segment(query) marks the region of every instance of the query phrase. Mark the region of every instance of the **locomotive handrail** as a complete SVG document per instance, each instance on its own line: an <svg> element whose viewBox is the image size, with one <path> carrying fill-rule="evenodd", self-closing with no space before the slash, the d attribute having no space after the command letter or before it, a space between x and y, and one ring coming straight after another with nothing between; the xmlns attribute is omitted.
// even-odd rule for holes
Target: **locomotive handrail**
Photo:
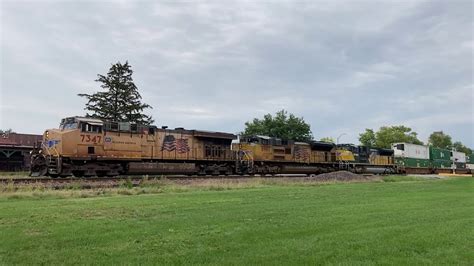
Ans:
<svg viewBox="0 0 474 266"><path fill-rule="evenodd" d="M44 148L44 151L45 149L48 154L48 155L52 155L51 154L49 150L44 143L41 143L42 148Z"/></svg>
<svg viewBox="0 0 474 266"><path fill-rule="evenodd" d="M253 163L254 163L253 157L250 153L250 152L243 150L241 150L243 155L241 158L241 161L245 161L247 162L249 167L253 167Z"/></svg>
<svg viewBox="0 0 474 266"><path fill-rule="evenodd" d="M43 143L41 143L42 147L44 147L46 151L48 154L49 155L51 156L52 155L47 146ZM54 146L52 147L56 154L55 155L59 157L59 153L55 147Z"/></svg>

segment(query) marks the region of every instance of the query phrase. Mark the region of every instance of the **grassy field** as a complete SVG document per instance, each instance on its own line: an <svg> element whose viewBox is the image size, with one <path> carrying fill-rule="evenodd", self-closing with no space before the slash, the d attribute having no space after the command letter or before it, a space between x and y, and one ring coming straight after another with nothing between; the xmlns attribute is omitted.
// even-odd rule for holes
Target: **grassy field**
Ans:
<svg viewBox="0 0 474 266"><path fill-rule="evenodd" d="M0 172L0 178L28 178L29 176L29 172L27 171L18 171L16 172Z"/></svg>
<svg viewBox="0 0 474 266"><path fill-rule="evenodd" d="M383 182L341 183L331 184L306 184L260 183L254 186L197 188L163 189L158 194L120 195L88 194L84 198L78 193L66 198L54 192L48 196L14 197L8 193L0 194L0 264L184 264L268 264L439 264L474 265L474 178L452 178L441 180L424 180L392 177Z"/></svg>

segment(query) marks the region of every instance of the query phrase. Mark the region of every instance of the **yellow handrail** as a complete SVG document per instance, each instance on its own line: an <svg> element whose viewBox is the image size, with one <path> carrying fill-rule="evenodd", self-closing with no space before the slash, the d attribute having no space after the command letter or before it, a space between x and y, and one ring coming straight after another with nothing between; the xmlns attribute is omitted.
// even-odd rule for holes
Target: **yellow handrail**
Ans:
<svg viewBox="0 0 474 266"><path fill-rule="evenodd" d="M52 155L50 152L48 147L45 147L47 146L43 143L40 145L42 145L48 154L48 155ZM59 157L59 153L55 147L54 146L52 147L54 151L56 156Z"/></svg>

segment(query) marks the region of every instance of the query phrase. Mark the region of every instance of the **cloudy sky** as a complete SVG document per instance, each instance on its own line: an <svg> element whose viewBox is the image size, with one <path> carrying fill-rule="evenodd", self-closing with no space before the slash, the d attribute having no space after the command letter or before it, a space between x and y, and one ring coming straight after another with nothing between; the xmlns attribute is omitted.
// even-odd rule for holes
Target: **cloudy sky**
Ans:
<svg viewBox="0 0 474 266"><path fill-rule="evenodd" d="M443 130L454 138L474 148L474 84L473 80L474 20L473 2L468 0L440 1L258 1L194 1L177 3L173 1L1 1L0 128L11 128L18 132L41 133L46 128L56 127L62 117L84 114L84 101L76 93L91 93L100 89L94 81L98 73L105 74L112 63L129 61L134 71L134 79L145 101L155 108L148 112L153 115L157 125L235 132L242 131L244 122L284 108L310 122L315 138L344 136L339 141L357 143L358 134L366 128L403 124L412 127L424 142L434 130Z"/></svg>

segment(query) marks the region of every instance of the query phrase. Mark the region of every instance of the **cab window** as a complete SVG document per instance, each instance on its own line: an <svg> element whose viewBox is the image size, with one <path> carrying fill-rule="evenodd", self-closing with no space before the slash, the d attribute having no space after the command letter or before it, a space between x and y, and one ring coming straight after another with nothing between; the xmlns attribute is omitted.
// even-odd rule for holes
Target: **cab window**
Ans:
<svg viewBox="0 0 474 266"><path fill-rule="evenodd" d="M77 129L77 123L64 123L66 124L62 124L61 129L64 130L73 129Z"/></svg>
<svg viewBox="0 0 474 266"><path fill-rule="evenodd" d="M81 131L83 132L100 133L102 132L102 126L100 125L93 125L86 123L81 123Z"/></svg>
<svg viewBox="0 0 474 266"><path fill-rule="evenodd" d="M404 151L404 144L397 144L396 147L399 151L400 150Z"/></svg>

